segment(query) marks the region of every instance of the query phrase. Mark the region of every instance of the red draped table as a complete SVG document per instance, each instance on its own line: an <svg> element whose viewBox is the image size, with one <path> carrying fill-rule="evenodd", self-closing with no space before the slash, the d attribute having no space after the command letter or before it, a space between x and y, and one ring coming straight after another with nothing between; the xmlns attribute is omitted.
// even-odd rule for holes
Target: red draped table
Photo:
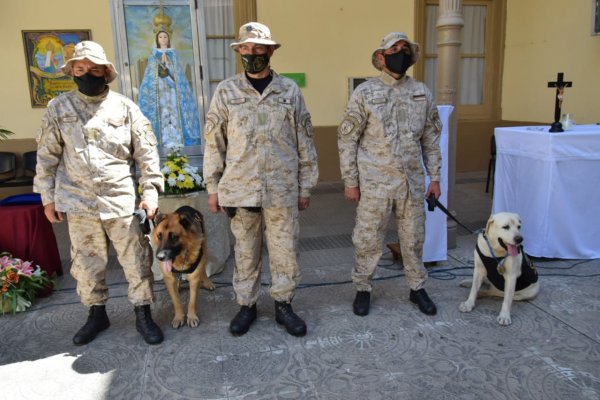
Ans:
<svg viewBox="0 0 600 400"><path fill-rule="evenodd" d="M0 206L0 251L10 252L13 256L38 265L51 277L54 273L62 276L62 266L54 232L51 223L47 220L41 204L26 205L12 205Z"/></svg>

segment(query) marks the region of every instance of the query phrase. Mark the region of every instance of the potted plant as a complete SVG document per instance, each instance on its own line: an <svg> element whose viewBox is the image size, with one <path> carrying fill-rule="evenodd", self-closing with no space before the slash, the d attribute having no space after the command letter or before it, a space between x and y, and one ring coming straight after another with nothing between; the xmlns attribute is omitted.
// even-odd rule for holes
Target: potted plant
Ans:
<svg viewBox="0 0 600 400"><path fill-rule="evenodd" d="M13 135L15 133L6 129L0 128L0 141L3 140L7 139L8 135Z"/></svg>
<svg viewBox="0 0 600 400"><path fill-rule="evenodd" d="M161 170L164 176L165 184L165 188L164 195L181 195L201 191L205 189L201 172L197 168L190 165L188 157L182 153L180 147L170 147L167 158Z"/></svg>

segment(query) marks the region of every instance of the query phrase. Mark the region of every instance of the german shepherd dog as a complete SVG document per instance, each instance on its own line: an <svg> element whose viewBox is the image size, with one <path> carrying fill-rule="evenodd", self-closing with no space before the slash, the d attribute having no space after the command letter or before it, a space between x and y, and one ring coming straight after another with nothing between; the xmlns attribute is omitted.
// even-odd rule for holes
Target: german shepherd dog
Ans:
<svg viewBox="0 0 600 400"><path fill-rule="evenodd" d="M194 208L188 206L184 206L177 209L173 214L160 214L156 217L155 226L152 237L156 247L156 256L159 261L164 273L164 281L174 306L175 315L171 323L174 329L183 326L187 318L187 325L191 327L198 327L199 319L196 313L196 307L200 282L206 289L213 290L215 285L206 276L207 245L202 214ZM188 279L190 291L187 314L186 318L179 294L179 284L184 273Z"/></svg>

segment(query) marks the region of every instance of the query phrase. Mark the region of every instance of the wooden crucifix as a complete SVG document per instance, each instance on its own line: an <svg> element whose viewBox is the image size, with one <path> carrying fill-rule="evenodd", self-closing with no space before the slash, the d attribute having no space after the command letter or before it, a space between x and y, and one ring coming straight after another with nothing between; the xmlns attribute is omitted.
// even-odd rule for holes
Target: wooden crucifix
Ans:
<svg viewBox="0 0 600 400"><path fill-rule="evenodd" d="M560 72L557 75L557 81L552 82L548 82L548 88L556 88L555 102L555 106L554 123L551 125L550 132L563 132L562 125L560 122L562 101L563 99L564 87L572 87L572 82L563 81L564 73Z"/></svg>

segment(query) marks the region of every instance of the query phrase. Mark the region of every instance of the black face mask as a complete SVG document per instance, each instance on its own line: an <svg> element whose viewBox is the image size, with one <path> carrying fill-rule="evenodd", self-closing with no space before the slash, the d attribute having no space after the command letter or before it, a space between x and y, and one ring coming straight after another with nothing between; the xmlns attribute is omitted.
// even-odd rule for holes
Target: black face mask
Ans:
<svg viewBox="0 0 600 400"><path fill-rule="evenodd" d="M392 72L397 74L404 75L407 69L411 66L412 58L410 54L400 51L400 52L388 55L384 55L385 60L385 64L388 70Z"/></svg>
<svg viewBox="0 0 600 400"><path fill-rule="evenodd" d="M259 73L265 69L269 63L269 56L266 54L258 55L250 54L248 55L241 55L242 64L246 72L253 74Z"/></svg>
<svg viewBox="0 0 600 400"><path fill-rule="evenodd" d="M101 94L105 89L106 83L106 79L104 76L98 77L88 73L80 77L74 76L74 81L78 87L79 91L88 96L95 96Z"/></svg>

